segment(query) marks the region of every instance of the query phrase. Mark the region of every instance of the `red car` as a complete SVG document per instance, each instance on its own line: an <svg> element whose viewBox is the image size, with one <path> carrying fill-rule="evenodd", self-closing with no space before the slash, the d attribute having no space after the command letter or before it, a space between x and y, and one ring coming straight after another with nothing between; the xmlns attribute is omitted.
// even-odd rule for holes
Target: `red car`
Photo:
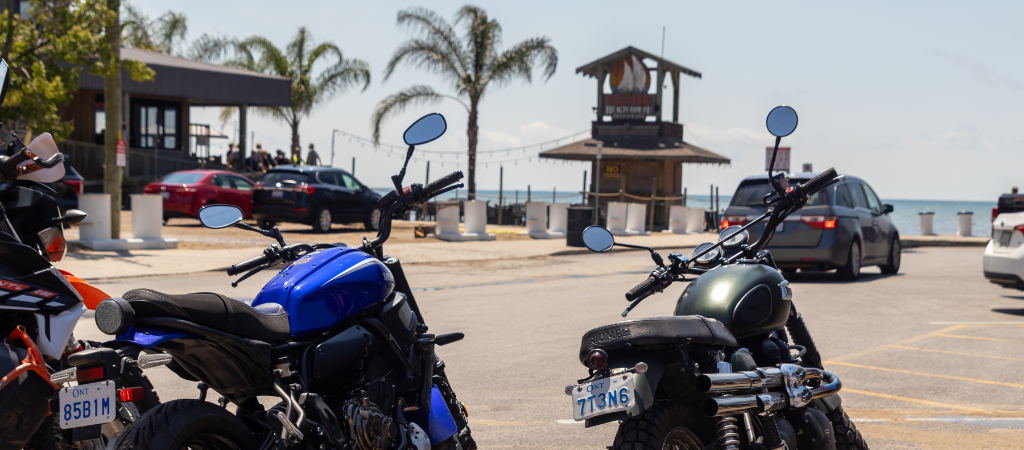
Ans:
<svg viewBox="0 0 1024 450"><path fill-rule="evenodd" d="M208 204L228 204L240 207L246 218L251 218L253 183L247 179L231 172L216 170L188 170L171 173L157 182L147 185L144 192L148 194L159 194L163 196L164 221L174 217L197 217L199 209Z"/></svg>

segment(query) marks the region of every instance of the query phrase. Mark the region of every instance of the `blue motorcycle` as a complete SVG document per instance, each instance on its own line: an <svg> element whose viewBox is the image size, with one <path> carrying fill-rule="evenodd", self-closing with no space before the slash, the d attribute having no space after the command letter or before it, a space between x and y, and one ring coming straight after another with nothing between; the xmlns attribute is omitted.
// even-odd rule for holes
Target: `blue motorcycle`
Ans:
<svg viewBox="0 0 1024 450"><path fill-rule="evenodd" d="M95 320L101 331L117 337L102 348L77 353L74 363L79 371L98 368L112 381L123 368L165 365L183 379L198 382L199 399L175 400L161 404L137 418L117 442L118 449L303 449L380 450L475 449L464 406L456 397L434 348L462 340L463 333L429 334L399 259L384 256L383 245L390 235L392 221L432 198L462 186L459 170L427 185L400 187L415 146L435 140L447 130L444 118L437 113L424 116L406 130L404 140L409 146L402 172L391 178L396 188L378 201L382 214L377 237L355 249L341 244L286 244L278 228L263 230L242 223L242 210L228 205L205 206L198 214L206 228L240 227L277 240L262 255L228 268L228 275L245 274L233 285L267 268L286 265L259 293L251 305L215 293L172 295L145 289L130 290L123 297L104 300L96 309ZM258 395L279 397L281 402L266 410L257 400ZM209 388L220 394L219 405L205 401ZM132 398L110 398L117 410ZM233 414L227 407L228 402L236 406Z"/></svg>

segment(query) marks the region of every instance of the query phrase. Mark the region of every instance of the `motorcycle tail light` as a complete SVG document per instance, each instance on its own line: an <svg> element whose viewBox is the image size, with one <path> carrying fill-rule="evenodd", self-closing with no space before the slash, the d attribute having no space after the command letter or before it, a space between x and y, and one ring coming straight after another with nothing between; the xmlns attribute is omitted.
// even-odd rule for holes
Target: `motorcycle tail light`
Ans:
<svg viewBox="0 0 1024 450"><path fill-rule="evenodd" d="M747 221L747 216L723 216L721 223L722 230L731 226L738 225L744 225Z"/></svg>
<svg viewBox="0 0 1024 450"><path fill-rule="evenodd" d="M104 379L104 369L102 365L89 368L77 368L76 373L76 381L81 384Z"/></svg>
<svg viewBox="0 0 1024 450"><path fill-rule="evenodd" d="M809 215L811 216L806 215L801 217L801 221L805 223L814 229L832 229L836 228L838 216Z"/></svg>
<svg viewBox="0 0 1024 450"><path fill-rule="evenodd" d="M140 401L144 399L144 389L141 387L137 387L133 388L127 388L119 390L119 398L121 402L129 402Z"/></svg>
<svg viewBox="0 0 1024 450"><path fill-rule="evenodd" d="M587 357L587 366L594 370L602 370L607 367L608 359L607 353L599 349L595 349L590 352Z"/></svg>

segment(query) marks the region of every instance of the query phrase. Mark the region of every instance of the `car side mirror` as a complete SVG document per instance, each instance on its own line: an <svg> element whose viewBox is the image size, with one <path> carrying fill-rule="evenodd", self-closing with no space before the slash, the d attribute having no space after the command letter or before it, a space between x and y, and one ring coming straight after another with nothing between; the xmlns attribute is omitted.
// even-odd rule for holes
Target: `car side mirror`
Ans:
<svg viewBox="0 0 1024 450"><path fill-rule="evenodd" d="M883 214L887 214L892 212L895 210L894 209L893 205L889 204L883 204Z"/></svg>

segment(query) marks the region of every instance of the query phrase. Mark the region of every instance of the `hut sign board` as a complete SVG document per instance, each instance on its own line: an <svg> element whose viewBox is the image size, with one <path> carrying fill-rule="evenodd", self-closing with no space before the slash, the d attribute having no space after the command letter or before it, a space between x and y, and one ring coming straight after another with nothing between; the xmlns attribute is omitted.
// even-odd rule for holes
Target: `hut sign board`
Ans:
<svg viewBox="0 0 1024 450"><path fill-rule="evenodd" d="M790 147L779 147L774 166L774 170L788 172L790 171ZM766 147L766 152L765 169L769 171L773 152L773 147Z"/></svg>
<svg viewBox="0 0 1024 450"><path fill-rule="evenodd" d="M604 167L604 177L614 179L620 178L621 174L621 168L619 164L606 164Z"/></svg>
<svg viewBox="0 0 1024 450"><path fill-rule="evenodd" d="M657 100L655 95L648 94L651 82L650 70L636 55L631 55L617 62L612 69L610 75L611 94L604 94L604 108L603 115L609 115L615 120L625 119L644 120L647 116L656 114L655 107Z"/></svg>

